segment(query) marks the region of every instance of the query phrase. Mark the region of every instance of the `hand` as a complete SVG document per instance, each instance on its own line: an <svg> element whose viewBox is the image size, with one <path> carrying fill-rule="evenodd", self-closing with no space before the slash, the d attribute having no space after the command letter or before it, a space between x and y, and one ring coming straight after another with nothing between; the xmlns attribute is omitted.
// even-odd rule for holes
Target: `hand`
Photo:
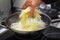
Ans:
<svg viewBox="0 0 60 40"><path fill-rule="evenodd" d="M25 9L29 6L31 7L30 15L33 16L34 15L34 11L37 6L40 6L38 5L42 3L42 1L40 0L26 0L26 1L22 8Z"/></svg>

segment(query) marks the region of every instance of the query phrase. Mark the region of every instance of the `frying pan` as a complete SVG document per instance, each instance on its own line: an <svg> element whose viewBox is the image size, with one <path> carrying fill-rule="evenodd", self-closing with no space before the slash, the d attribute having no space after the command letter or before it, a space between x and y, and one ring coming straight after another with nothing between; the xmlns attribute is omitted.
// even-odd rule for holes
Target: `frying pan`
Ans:
<svg viewBox="0 0 60 40"><path fill-rule="evenodd" d="M12 15L8 17L5 23L7 28L17 33L22 33L23 34L36 32L41 30L31 31L19 31L12 29L11 28L11 24L14 23L18 22L19 20L19 16L21 11L19 12L17 12ZM50 25L51 21L50 17L47 15L43 13L39 14L41 15L41 19L48 24L44 27L48 27ZM44 28L40 30L46 29Z"/></svg>

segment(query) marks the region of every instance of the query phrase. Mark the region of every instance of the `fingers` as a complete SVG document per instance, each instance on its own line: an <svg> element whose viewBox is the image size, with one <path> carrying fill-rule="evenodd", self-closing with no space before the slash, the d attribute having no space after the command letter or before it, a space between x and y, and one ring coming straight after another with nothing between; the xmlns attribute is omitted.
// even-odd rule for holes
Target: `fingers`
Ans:
<svg viewBox="0 0 60 40"><path fill-rule="evenodd" d="M22 9L26 9L27 6L25 5L23 5Z"/></svg>
<svg viewBox="0 0 60 40"><path fill-rule="evenodd" d="M34 17L32 16L34 16L35 7L32 7L31 5L30 16Z"/></svg>
<svg viewBox="0 0 60 40"><path fill-rule="evenodd" d="M27 0L23 6L22 8L25 9L29 6L33 6L37 7L42 1L40 0Z"/></svg>
<svg viewBox="0 0 60 40"><path fill-rule="evenodd" d="M22 8L23 9L25 9L32 4L31 3L30 1L26 1Z"/></svg>
<svg viewBox="0 0 60 40"><path fill-rule="evenodd" d="M42 1L40 0L27 0L23 6L22 8L25 9L29 6L31 7L30 16L34 16L34 11L36 7L40 4L41 4Z"/></svg>

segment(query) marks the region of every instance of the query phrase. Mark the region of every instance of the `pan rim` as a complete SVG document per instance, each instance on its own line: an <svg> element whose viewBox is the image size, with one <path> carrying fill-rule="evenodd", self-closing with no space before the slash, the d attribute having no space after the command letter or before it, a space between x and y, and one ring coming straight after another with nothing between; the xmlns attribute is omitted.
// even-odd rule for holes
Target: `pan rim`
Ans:
<svg viewBox="0 0 60 40"><path fill-rule="evenodd" d="M17 32L15 31L12 29L10 29L12 28L8 26L6 22L7 22L8 19L14 15L15 14L11 15L12 16L8 17L5 23L8 29L13 30L11 31ZM35 30L37 31L23 31L21 32L31 33L29 32L34 32L41 31L39 30ZM51 19L47 14L41 13L44 15L49 18L49 19L51 22ZM45 29L44 27L43 29L40 29L42 30ZM52 22L48 23L50 24ZM18 34L20 32L19 30ZM20 13L19 12L19 14L20 14ZM41 15L41 14L40 13L40 15ZM49 26L50 25L48 25L48 26Z"/></svg>

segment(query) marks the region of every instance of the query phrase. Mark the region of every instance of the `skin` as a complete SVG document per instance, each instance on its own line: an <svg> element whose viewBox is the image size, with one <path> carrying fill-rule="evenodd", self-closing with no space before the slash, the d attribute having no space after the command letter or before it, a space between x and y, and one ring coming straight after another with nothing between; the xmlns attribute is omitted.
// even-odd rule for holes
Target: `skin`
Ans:
<svg viewBox="0 0 60 40"><path fill-rule="evenodd" d="M30 16L34 16L34 12L35 8L41 4L43 2L40 0L26 0L26 1L22 8L25 9L29 6L31 7Z"/></svg>

